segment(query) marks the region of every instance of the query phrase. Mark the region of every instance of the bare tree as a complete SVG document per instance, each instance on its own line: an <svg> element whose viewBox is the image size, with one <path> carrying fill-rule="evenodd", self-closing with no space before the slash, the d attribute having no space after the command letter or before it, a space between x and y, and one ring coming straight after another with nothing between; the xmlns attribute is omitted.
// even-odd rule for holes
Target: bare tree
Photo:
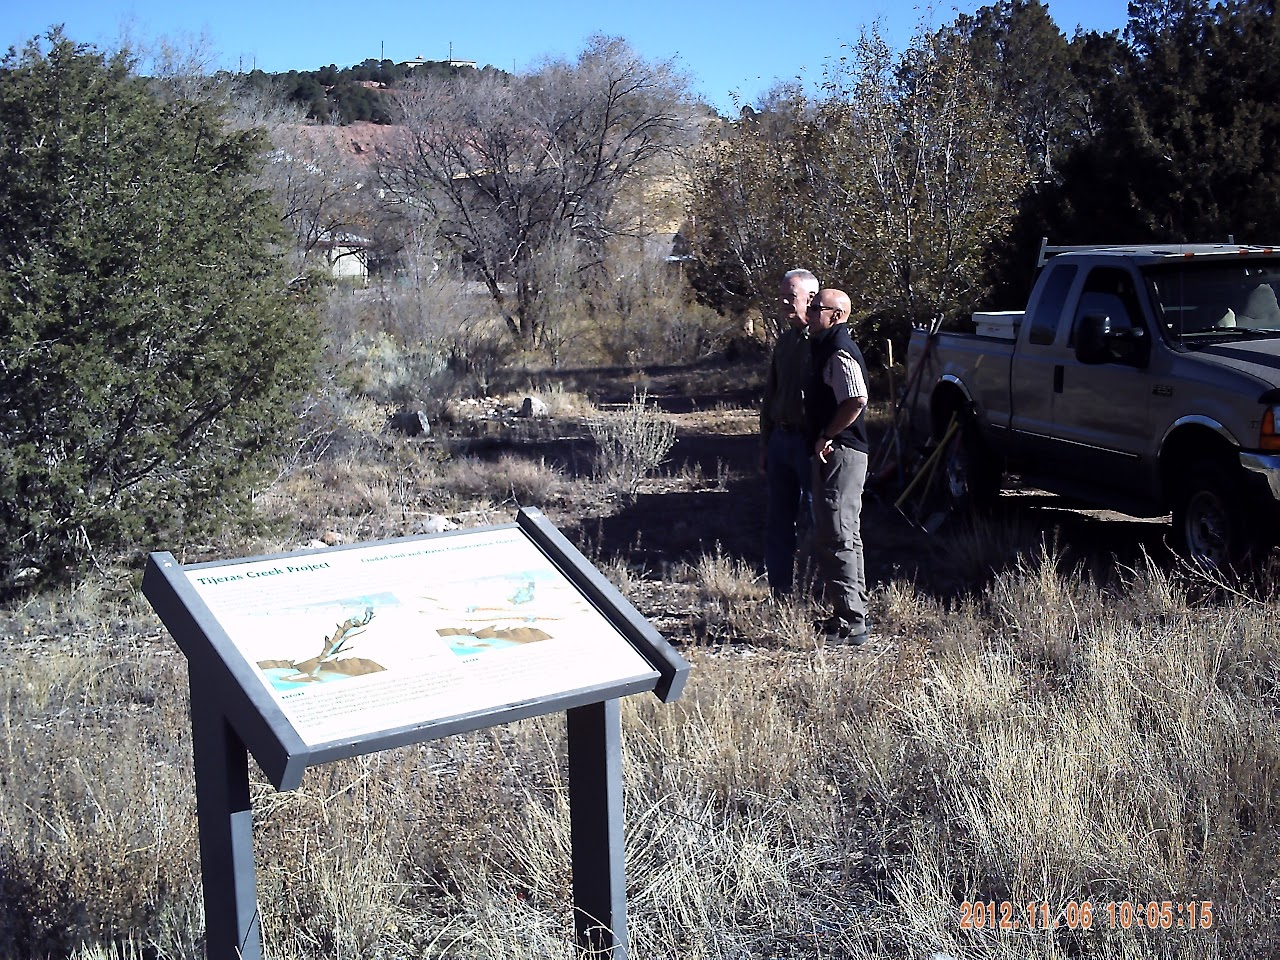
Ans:
<svg viewBox="0 0 1280 960"><path fill-rule="evenodd" d="M687 79L669 63L648 64L621 40L596 37L575 63L551 61L533 73L515 76L493 74L412 84L398 100L401 138L392 142L379 172L392 201L437 213L440 236L477 270L513 332L530 344L539 340L547 254L573 248L579 271L599 262L606 242L627 228L618 199L634 180L661 175L664 161L689 143L694 132Z"/></svg>
<svg viewBox="0 0 1280 960"><path fill-rule="evenodd" d="M360 171L333 135L335 128L301 124L279 125L270 131L273 149L269 155L265 175L280 208L283 221L293 236L300 256L305 259L324 241L338 239L340 234L367 226L369 205L361 202L367 195L363 181L372 177L371 171Z"/></svg>
<svg viewBox="0 0 1280 960"><path fill-rule="evenodd" d="M344 145L342 128L309 122L300 106L287 102L269 89L241 83L234 92L230 116L232 124L240 129L261 128L271 143L265 155L259 183L270 192L285 227L294 242L294 253L298 266L323 242L355 229L366 233L379 217L373 171L356 160L351 150Z"/></svg>
<svg viewBox="0 0 1280 960"><path fill-rule="evenodd" d="M693 167L690 213L692 218L691 241L697 258L691 279L706 303L746 318L756 309L764 313L765 333L770 339L778 333L771 306L781 274L793 266L812 266L815 250L806 240L804 224L812 181L805 177L805 134L810 122L808 103L801 92L790 88L774 88L757 108L744 107L738 120L723 123L709 133Z"/></svg>

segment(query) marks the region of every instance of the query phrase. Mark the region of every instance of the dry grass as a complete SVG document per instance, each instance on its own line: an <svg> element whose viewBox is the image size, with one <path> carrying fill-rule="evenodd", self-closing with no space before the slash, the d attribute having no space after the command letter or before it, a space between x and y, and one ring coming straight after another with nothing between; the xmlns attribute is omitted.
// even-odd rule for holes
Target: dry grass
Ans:
<svg viewBox="0 0 1280 960"><path fill-rule="evenodd" d="M657 575L622 555L600 560L603 571L654 620L680 615L689 629L674 636L695 667L685 696L669 706L643 695L623 702L631 955L684 960L908 958L1145 958L1270 956L1280 932L1280 729L1280 639L1270 587L1219 587L1149 561L1100 583L1052 544L1013 556L1025 533L1017 528L977 527L955 531L934 562L1003 570L967 596L937 596L903 579L876 585L871 605L878 639L860 649L826 648L813 631L818 609L808 602L774 603L753 566L718 548ZM130 580L102 578L0 607L0 957L197 957L203 938L184 663ZM276 957L572 958L563 718L548 717L310 769L300 789L283 795L254 778L255 838L266 955ZM464 525L508 521L518 505L552 503L567 516L611 479L631 490L667 456L670 423L639 398L608 427L634 442L630 473L602 459L598 477L574 477L540 459L508 453L487 462L376 434L381 419L363 402L332 408L349 440L291 464L258 505L285 530L253 546L278 550L335 530L347 542L409 533L422 517L439 512ZM1048 905L1057 918L1068 901L1097 903L1092 930L961 930L961 901ZM1213 900L1213 930L1111 930L1101 903ZM579 393L559 399L561 417L595 416ZM664 482L706 492L700 471L677 471Z"/></svg>
<svg viewBox="0 0 1280 960"><path fill-rule="evenodd" d="M740 609L738 644L687 649L695 668L685 697L669 706L641 696L624 703L631 934L635 956L998 957L1264 956L1279 930L1277 899L1280 653L1270 605L1239 598L1211 606L1190 602L1188 585L1153 567L1132 572L1123 593L1104 593L1047 554L1026 560L974 601L948 607L899 582L875 595L876 618L889 637L860 650L825 649L809 636L778 643L778 623L805 610L763 602L756 577L721 555L685 570L726 623ZM140 601L89 587L5 611L4 736L0 746L0 940L11 955L92 956L106 946L175 958L199 956L200 916L183 666ZM552 717L312 769L292 794L255 785L255 825L265 942L270 956L570 957L563 723ZM959 929L959 900L1065 905L1069 901L1213 900L1217 926L1209 932L1113 930L1099 917L1091 931L997 933Z"/></svg>

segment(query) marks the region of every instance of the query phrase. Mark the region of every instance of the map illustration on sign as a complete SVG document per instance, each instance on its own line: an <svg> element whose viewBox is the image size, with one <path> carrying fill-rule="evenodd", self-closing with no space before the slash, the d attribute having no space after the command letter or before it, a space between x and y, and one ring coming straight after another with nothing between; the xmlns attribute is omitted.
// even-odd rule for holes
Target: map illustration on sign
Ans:
<svg viewBox="0 0 1280 960"><path fill-rule="evenodd" d="M191 569L185 575L303 739L313 744L525 702L534 698L656 675L651 666L553 563L517 529L501 528L466 535L414 540Z"/></svg>
<svg viewBox="0 0 1280 960"><path fill-rule="evenodd" d="M323 682L382 671L386 668L375 661L350 655L355 650L350 642L371 624L375 611L374 606L367 606L363 617L352 617L337 625L334 634L324 640L320 655L301 662L286 660L260 660L257 664L277 690L289 690L306 683Z"/></svg>
<svg viewBox="0 0 1280 960"><path fill-rule="evenodd" d="M424 611L432 607L441 615L456 622L435 629L455 656L465 656L547 640L554 636L543 627L576 611L562 610L548 614L536 604L539 579L547 579L543 571L531 571L515 577L498 577L450 585L452 594L467 593L474 602L459 606L426 594L419 598ZM364 614L354 615L335 625L332 634L321 638L319 653L305 660L262 659L257 664L276 690L287 691L309 683L333 681L382 671L387 668L375 660L357 655L360 637L371 632L378 608L400 607L400 601L394 594L380 594L348 600L341 605L353 608L364 607ZM555 598L557 593L543 589L543 595Z"/></svg>

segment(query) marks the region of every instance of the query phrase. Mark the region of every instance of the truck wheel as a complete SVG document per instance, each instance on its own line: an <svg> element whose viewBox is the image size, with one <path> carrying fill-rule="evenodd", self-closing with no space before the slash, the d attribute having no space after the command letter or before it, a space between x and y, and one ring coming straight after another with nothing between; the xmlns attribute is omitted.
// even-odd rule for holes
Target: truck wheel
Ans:
<svg viewBox="0 0 1280 960"><path fill-rule="evenodd" d="M1238 483L1226 467L1216 463L1202 463L1192 467L1182 482L1179 495L1173 509L1173 532L1176 549L1192 562L1208 570L1226 570L1245 559L1252 545L1252 537L1242 510L1242 497Z"/></svg>
<svg viewBox="0 0 1280 960"><path fill-rule="evenodd" d="M990 509L998 497L1001 477L1000 471L982 442L970 417L962 415L958 431L951 441L942 466L944 474L943 481L948 501L953 511L960 513Z"/></svg>

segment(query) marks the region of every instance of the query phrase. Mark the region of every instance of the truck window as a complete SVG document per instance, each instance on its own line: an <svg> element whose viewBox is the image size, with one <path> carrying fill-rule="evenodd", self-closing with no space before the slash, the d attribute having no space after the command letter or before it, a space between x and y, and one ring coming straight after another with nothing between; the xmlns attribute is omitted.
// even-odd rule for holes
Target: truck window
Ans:
<svg viewBox="0 0 1280 960"><path fill-rule="evenodd" d="M1252 261L1237 263L1221 260L1151 267L1147 272L1150 290L1165 330L1177 342L1208 342L1229 339L1273 337L1280 332L1280 306L1276 294L1280 284L1280 272L1273 261Z"/></svg>
<svg viewBox="0 0 1280 960"><path fill-rule="evenodd" d="M1076 311L1068 346L1074 346L1075 332L1084 316L1092 314L1101 314L1110 317L1112 329L1116 331L1134 327L1145 328L1139 303L1136 296L1134 280L1127 271L1114 268L1104 267L1092 270L1087 277Z"/></svg>
<svg viewBox="0 0 1280 960"><path fill-rule="evenodd" d="M1028 342L1035 345L1051 345L1055 340L1067 295L1074 281L1078 268L1074 265L1063 264L1055 265L1050 264L1051 272L1046 280L1031 321Z"/></svg>

